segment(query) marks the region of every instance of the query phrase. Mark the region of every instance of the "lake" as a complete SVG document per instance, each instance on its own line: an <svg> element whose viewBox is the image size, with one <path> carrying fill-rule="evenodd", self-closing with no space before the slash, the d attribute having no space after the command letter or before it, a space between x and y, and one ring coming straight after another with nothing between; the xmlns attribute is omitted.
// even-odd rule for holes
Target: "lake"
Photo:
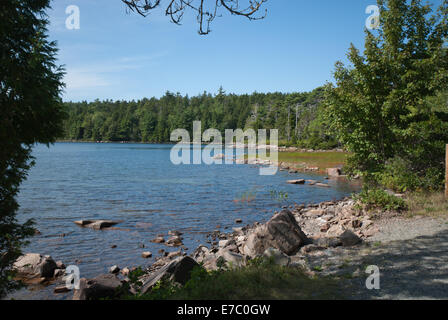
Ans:
<svg viewBox="0 0 448 320"><path fill-rule="evenodd" d="M109 267L116 264L120 267L146 265L153 263L159 249L170 251L179 250L150 242L159 234L167 234L170 229L183 232L184 243L190 253L200 244L206 244L206 234L220 227L220 231L231 232L237 218L243 219L243 225L255 222L265 222L282 206L294 203L311 203L339 199L352 193L357 187L341 180L329 180L330 188L301 185L287 185L286 180L302 178L325 181L323 176L312 174L292 174L280 172L273 176L261 176L257 167L249 165L173 165L170 160L171 145L103 143L56 143L48 148L42 145L36 146L33 152L37 163L31 170L27 181L23 183L18 199L21 207L18 216L20 222L33 217L41 234L32 238L30 244L24 251L50 255L56 260L62 260L66 265L78 264L82 277L91 277L107 272ZM73 221L82 219L107 219L124 221L117 226L120 230L107 230L97 231L77 226ZM9 297L18 298L60 299L65 295L53 295L51 287L39 291L20 290ZM273 195L273 190L289 194L286 201ZM143 251L152 251L153 258L144 260L141 256ZM249 202L240 200L248 196L255 199Z"/></svg>

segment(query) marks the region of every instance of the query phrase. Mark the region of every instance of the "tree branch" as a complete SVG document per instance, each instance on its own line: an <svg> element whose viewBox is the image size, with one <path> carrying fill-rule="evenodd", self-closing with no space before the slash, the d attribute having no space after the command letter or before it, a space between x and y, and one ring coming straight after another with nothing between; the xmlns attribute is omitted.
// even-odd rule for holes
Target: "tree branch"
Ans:
<svg viewBox="0 0 448 320"><path fill-rule="evenodd" d="M262 9L263 4L268 0L247 0L242 2L247 3L246 6L242 6L239 0L167 0L167 6L165 10L165 15L170 17L170 20L175 24L180 25L186 10L189 9L196 13L199 26L199 34L205 35L211 32L210 25L217 16L219 17L218 12L220 7L234 15L242 16L247 18L250 20L257 20L265 18L267 11L266 9L263 15L257 15ZM162 5L162 0L121 0L131 11L136 12L144 17L148 16L151 11ZM210 3L211 7L207 9L206 4Z"/></svg>

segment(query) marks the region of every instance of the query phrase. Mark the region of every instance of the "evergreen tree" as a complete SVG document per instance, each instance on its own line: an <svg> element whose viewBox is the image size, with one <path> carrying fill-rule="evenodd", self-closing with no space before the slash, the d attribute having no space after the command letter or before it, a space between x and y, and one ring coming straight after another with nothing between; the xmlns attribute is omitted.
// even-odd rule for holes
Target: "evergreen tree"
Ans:
<svg viewBox="0 0 448 320"><path fill-rule="evenodd" d="M56 44L48 41L46 27L48 22L44 11L49 8L49 0L9 0L0 2L0 106L1 110L0 125L0 281L0 297L18 286L12 279L13 275L11 265L21 253L21 247L33 232L31 220L21 225L16 219L16 213L19 207L16 198L20 184L26 177L28 170L33 163L31 153L32 146L36 143L52 143L62 132L62 120L64 114L60 97L63 73L61 69L55 65Z"/></svg>

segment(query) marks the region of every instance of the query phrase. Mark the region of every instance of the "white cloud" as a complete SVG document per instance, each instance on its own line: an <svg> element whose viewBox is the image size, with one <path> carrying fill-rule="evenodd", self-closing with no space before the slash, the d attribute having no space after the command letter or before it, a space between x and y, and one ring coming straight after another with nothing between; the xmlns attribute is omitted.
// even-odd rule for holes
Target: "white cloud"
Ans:
<svg viewBox="0 0 448 320"><path fill-rule="evenodd" d="M78 91L91 89L97 87L106 87L121 83L119 82L124 72L132 70L140 70L151 65L158 58L164 56L164 54L154 54L156 55L148 56L122 57L111 60L76 67L66 66L66 74L64 80L66 84L66 92L70 93L73 89Z"/></svg>

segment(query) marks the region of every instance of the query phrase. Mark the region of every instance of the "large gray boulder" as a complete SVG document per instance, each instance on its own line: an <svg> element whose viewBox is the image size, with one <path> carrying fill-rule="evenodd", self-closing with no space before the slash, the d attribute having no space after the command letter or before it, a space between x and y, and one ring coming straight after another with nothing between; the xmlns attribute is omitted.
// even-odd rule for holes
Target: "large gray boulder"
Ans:
<svg viewBox="0 0 448 320"><path fill-rule="evenodd" d="M163 279L168 279L183 285L190 279L191 275L191 271L196 267L200 267L200 265L192 258L188 256L180 257L172 261L168 264L144 278L142 282L141 292L146 293L159 281Z"/></svg>
<svg viewBox="0 0 448 320"><path fill-rule="evenodd" d="M251 233L243 246L242 250L244 254L253 257L262 255L268 248L275 248L288 255L293 255L298 252L301 246L311 243L297 223L294 216L288 209L283 210L272 218L265 224L258 227Z"/></svg>
<svg viewBox="0 0 448 320"><path fill-rule="evenodd" d="M13 269L17 272L17 276L22 278L33 278L37 277L44 278L53 278L55 269L57 269L57 265L55 261L49 255L43 256L37 253L27 253L27 254L20 256L13 265Z"/></svg>
<svg viewBox="0 0 448 320"><path fill-rule="evenodd" d="M105 274L95 277L97 278L90 279L80 278L80 288L74 290L73 300L98 300L104 298L113 298L118 297L122 293L119 289L122 285L121 281L116 275L112 274Z"/></svg>

